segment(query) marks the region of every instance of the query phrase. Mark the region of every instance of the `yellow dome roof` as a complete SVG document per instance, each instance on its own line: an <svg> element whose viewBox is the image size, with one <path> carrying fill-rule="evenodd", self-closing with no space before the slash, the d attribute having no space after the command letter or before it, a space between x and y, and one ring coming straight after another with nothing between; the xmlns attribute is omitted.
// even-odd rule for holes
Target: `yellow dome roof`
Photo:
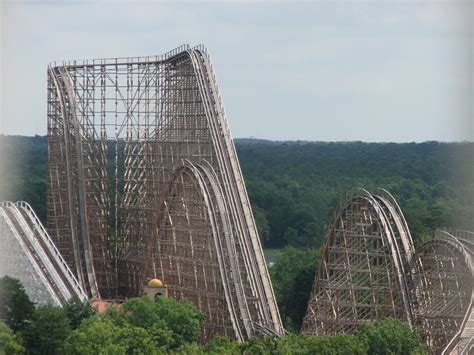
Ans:
<svg viewBox="0 0 474 355"><path fill-rule="evenodd" d="M155 278L153 279L152 279L148 282L148 286L151 287L161 287L163 286L163 282L159 279Z"/></svg>

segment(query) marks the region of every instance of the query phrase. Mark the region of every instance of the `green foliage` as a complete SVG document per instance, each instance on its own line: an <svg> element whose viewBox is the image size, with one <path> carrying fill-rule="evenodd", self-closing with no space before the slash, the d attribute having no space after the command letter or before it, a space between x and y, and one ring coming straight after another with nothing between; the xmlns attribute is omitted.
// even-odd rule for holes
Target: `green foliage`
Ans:
<svg viewBox="0 0 474 355"><path fill-rule="evenodd" d="M0 321L0 355L10 355L24 354L25 350L18 336L14 334L12 330L4 323Z"/></svg>
<svg viewBox="0 0 474 355"><path fill-rule="evenodd" d="M81 322L78 328L72 332L66 342L65 351L73 354L106 353L114 354L119 353L162 353L186 349L190 349L199 336L201 316L195 307L186 302L177 302L172 299L158 298L155 302L145 295L144 297L128 299L119 307L110 307L101 317L93 317Z"/></svg>
<svg viewBox="0 0 474 355"><path fill-rule="evenodd" d="M47 137L34 136L36 137L8 136L0 135L0 150L6 159L2 161L2 169L0 169L0 201L8 200L13 201L23 200L29 202L33 207L40 218L45 221L46 215L47 167Z"/></svg>
<svg viewBox="0 0 474 355"><path fill-rule="evenodd" d="M203 352L207 354L230 354L228 355L240 354L240 344L234 340L232 340L226 337L214 337L210 342L203 346Z"/></svg>
<svg viewBox="0 0 474 355"><path fill-rule="evenodd" d="M339 334L330 338L331 347L337 351L333 352L327 352L333 354L335 353L343 355L344 354L363 354L367 353L367 347L365 343L354 337L343 334Z"/></svg>
<svg viewBox="0 0 474 355"><path fill-rule="evenodd" d="M288 247L281 250L274 265L269 269L275 295L277 300L281 316L285 327L290 330L299 330L305 313L315 275L316 268L319 262L319 249L309 249L305 250Z"/></svg>
<svg viewBox="0 0 474 355"><path fill-rule="evenodd" d="M102 315L98 315L86 304L74 299L63 308L48 306L38 308L34 313L32 319L21 333L29 353L42 354L163 354L167 353L188 354L325 354L426 354L426 350L419 335L406 324L390 318L374 324L363 324L356 335L312 336L301 334L292 334L279 338L268 337L262 338L252 338L242 343L223 337L217 337L205 345L196 344L199 335L201 316L193 306L185 302L178 303L171 299L160 298L155 302L145 296L141 298L128 299L120 306L111 307ZM6 324L0 322L0 354L22 354L26 351L19 339ZM282 261L295 262L298 256L310 257L293 248L288 248L282 252ZM70 324L75 325L75 329L71 331Z"/></svg>
<svg viewBox="0 0 474 355"><path fill-rule="evenodd" d="M69 322L65 311L61 308L49 306L44 306L37 309L34 313L32 322L27 325L23 333L24 340L28 351L38 354L59 354L64 342L70 333Z"/></svg>
<svg viewBox="0 0 474 355"><path fill-rule="evenodd" d="M200 333L200 326L203 316L194 306L187 302L182 302L176 303L172 298L158 298L155 304L157 313L164 319L168 327L175 335L177 346L181 343L186 342L193 342L198 340Z"/></svg>
<svg viewBox="0 0 474 355"><path fill-rule="evenodd" d="M4 322L14 331L23 330L28 321L32 319L34 311L34 304L30 300L19 280L7 276L0 278L0 320Z"/></svg>
<svg viewBox="0 0 474 355"><path fill-rule="evenodd" d="M83 321L76 330L73 331L67 339L64 345L64 352L67 354L79 354L83 355L94 354L102 354L113 355L126 354L128 346L122 342L121 328L113 324L113 322L96 318L92 318Z"/></svg>
<svg viewBox="0 0 474 355"><path fill-rule="evenodd" d="M154 341L149 332L145 329L141 327L130 326L127 326L120 328L119 332L117 335L119 340L118 342L126 346L127 350L126 349L127 354L149 354L156 353L157 346L155 346ZM164 347L162 351L166 350Z"/></svg>
<svg viewBox="0 0 474 355"><path fill-rule="evenodd" d="M207 344L200 347L193 346L179 349L184 353L211 354L304 354L327 355L340 355L391 354L395 355L418 354L427 354L426 350L419 335L405 323L391 319L387 319L371 325L367 324L362 325L358 334L354 335L341 334L334 336L313 336L302 334L290 334L280 338L267 337L263 338L252 338L245 342L241 343L225 338L217 337Z"/></svg>
<svg viewBox="0 0 474 355"><path fill-rule="evenodd" d="M278 340L275 353L282 354L309 354L334 355L338 354L342 355L347 354L359 355L367 354L367 345L355 336L342 334L331 337L329 336L311 336L300 334L299 335L293 334L294 335L289 335Z"/></svg>
<svg viewBox="0 0 474 355"><path fill-rule="evenodd" d="M416 144L372 143L353 142L349 143L281 142L253 140L236 140L236 146L256 220L264 245L273 248L288 245L299 247L321 247L331 216L347 191L357 187L373 188L380 187L388 189L397 199L407 219L415 240L421 240L434 228L453 227L470 230L474 228L472 215L474 183L472 177L472 159L473 143L445 143L429 142Z"/></svg>
<svg viewBox="0 0 474 355"><path fill-rule="evenodd" d="M200 333L200 324L203 317L198 310L192 305L186 302L177 302L170 298L157 298L155 302L145 295L144 297L127 299L120 309L110 307L103 317L106 319L112 320L114 324L122 327L125 326L140 327L147 330L157 346L162 346L171 349L176 349L186 343L191 343L197 341Z"/></svg>
<svg viewBox="0 0 474 355"><path fill-rule="evenodd" d="M355 336L342 334L334 336L312 336L301 334L291 334L280 338L269 337L261 338L252 338L245 342L241 343L225 338L217 337L207 344L198 348L194 347L191 353L206 354L229 354L233 355L244 354L302 354L339 355L364 355L368 353L368 346L365 340Z"/></svg>
<svg viewBox="0 0 474 355"><path fill-rule="evenodd" d="M88 301L82 302L79 298L75 297L65 304L63 308L68 318L70 327L73 330L77 328L83 320L98 315L96 310Z"/></svg>
<svg viewBox="0 0 474 355"><path fill-rule="evenodd" d="M190 343L180 343L176 341L176 337L170 329L166 327L159 323L158 323L149 328L148 330L153 342L157 348L162 349L175 349L178 345L182 346Z"/></svg>
<svg viewBox="0 0 474 355"><path fill-rule="evenodd" d="M201 355L208 354L196 343L186 343L179 348L173 351L172 353L174 354L187 355L191 354L196 355ZM219 354L228 354L225 352L221 352L223 353L216 353L216 355Z"/></svg>
<svg viewBox="0 0 474 355"><path fill-rule="evenodd" d="M360 326L357 336L368 345L368 354L372 355L393 354L418 354L427 353L420 336L415 329L411 329L408 324L392 318L388 318L374 324L365 323Z"/></svg>

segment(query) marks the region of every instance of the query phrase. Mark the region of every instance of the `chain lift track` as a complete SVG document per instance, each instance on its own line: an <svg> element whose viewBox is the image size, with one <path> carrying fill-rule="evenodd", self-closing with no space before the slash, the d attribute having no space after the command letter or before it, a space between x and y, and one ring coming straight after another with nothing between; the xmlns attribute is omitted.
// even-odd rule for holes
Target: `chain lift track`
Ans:
<svg viewBox="0 0 474 355"><path fill-rule="evenodd" d="M156 276L165 282L172 297L192 301L205 315L202 337L205 341L215 335L226 335L241 340L260 334L282 334L283 330L237 156L210 57L203 46L192 48L186 45L160 56L133 58L119 58L64 62L60 65L51 64L48 70L48 133L49 155L48 227L51 237L84 288L91 297L120 298L139 295L145 281Z"/></svg>

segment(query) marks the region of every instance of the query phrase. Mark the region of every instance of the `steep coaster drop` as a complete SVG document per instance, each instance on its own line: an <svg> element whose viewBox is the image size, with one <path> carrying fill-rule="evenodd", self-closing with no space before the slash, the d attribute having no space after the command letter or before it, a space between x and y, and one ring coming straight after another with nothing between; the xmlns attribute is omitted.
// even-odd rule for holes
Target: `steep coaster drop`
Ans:
<svg viewBox="0 0 474 355"><path fill-rule="evenodd" d="M157 277L167 283L169 297L191 300L205 315L202 340L210 339L215 335L225 335L242 341L255 335L284 333L233 141L231 136L210 57L204 47L182 46L161 56L100 59L66 62L48 67L48 134L49 158L48 229L55 244L89 296L116 299L139 295L147 280Z"/></svg>

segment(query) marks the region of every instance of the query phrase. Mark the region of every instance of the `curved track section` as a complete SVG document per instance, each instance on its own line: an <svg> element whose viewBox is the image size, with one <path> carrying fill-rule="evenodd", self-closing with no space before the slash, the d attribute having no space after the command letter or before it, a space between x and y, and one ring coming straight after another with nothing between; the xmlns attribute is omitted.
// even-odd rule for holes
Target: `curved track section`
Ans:
<svg viewBox="0 0 474 355"><path fill-rule="evenodd" d="M1 233L2 244L11 245L14 243L21 248L21 252L16 253L16 257L22 258L28 260L19 260L13 261L16 268L21 268L25 265L30 265L22 270L15 270L15 276L21 280L25 278L25 283L29 285L32 273L34 279L44 286L36 288L45 290L54 304L60 306L67 302L71 298L76 297L84 301L87 297L83 290L57 249L31 207L25 202L22 201L15 204L11 202L2 202L0 205L0 213L2 222L7 228L2 228ZM5 259L12 258L12 255L4 255L9 250L1 248L3 252L0 258Z"/></svg>
<svg viewBox="0 0 474 355"><path fill-rule="evenodd" d="M418 307L414 307L416 323L432 353L455 354L469 354L473 348L474 330L474 233L464 231L450 232L437 231L433 240L426 241L417 248L416 255L416 270L419 281L415 290L418 301Z"/></svg>
<svg viewBox="0 0 474 355"><path fill-rule="evenodd" d="M302 329L305 333L319 335L333 335L339 333L350 333L356 331L359 324L364 321L374 321L390 316L412 323L412 314L409 288L411 273L407 266L413 257L413 244L404 218L397 204L388 192L380 190L372 194L364 190L357 190L345 200L333 218L323 250L321 262L316 277Z"/></svg>
<svg viewBox="0 0 474 355"><path fill-rule="evenodd" d="M203 324L202 339L207 341L217 334L243 339L251 327L251 319L245 298L245 291L238 266L238 256L231 237L230 222L217 180L209 167L197 166L187 163L173 174L163 201L157 239L150 249L153 253L150 268L147 274L160 276L168 284L169 295L178 300L187 299L200 308L206 316Z"/></svg>
<svg viewBox="0 0 474 355"><path fill-rule="evenodd" d="M55 243L89 295L105 298L120 298L139 295L146 280L153 277L163 278L173 297L189 299L208 316L202 338L207 339L216 334L231 336L241 340L260 334L283 334L283 329L239 164L210 57L204 47L183 46L161 56L134 58L99 59L79 62L68 62L49 68L48 105L49 163L48 228ZM206 267L202 258L210 263Z"/></svg>

